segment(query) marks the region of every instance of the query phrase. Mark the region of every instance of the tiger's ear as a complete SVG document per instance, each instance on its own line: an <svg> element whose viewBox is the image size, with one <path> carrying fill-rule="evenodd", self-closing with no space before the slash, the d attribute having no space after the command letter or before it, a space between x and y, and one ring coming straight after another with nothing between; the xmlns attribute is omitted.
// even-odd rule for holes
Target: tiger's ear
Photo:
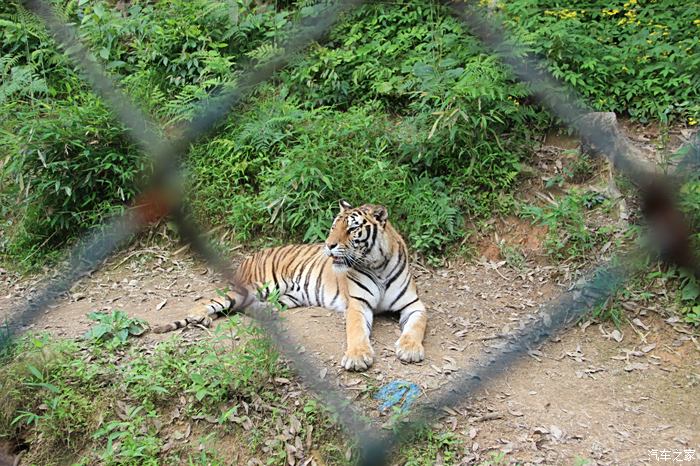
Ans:
<svg viewBox="0 0 700 466"><path fill-rule="evenodd" d="M386 207L379 205L375 205L372 209L372 214L376 220L382 224L383 225L385 224L388 218L388 212L386 208Z"/></svg>
<svg viewBox="0 0 700 466"><path fill-rule="evenodd" d="M345 210L351 209L353 208L351 204L345 200L343 199L342 198L339 202L339 206L342 214Z"/></svg>

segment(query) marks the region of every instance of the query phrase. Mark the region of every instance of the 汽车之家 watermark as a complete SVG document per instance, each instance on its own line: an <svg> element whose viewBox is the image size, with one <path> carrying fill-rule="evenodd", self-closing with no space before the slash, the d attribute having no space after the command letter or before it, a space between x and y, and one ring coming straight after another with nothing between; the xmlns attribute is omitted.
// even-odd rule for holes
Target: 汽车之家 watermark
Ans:
<svg viewBox="0 0 700 466"><path fill-rule="evenodd" d="M648 453L650 458L656 461L671 462L692 462L700 458L696 453L696 449L651 449Z"/></svg>

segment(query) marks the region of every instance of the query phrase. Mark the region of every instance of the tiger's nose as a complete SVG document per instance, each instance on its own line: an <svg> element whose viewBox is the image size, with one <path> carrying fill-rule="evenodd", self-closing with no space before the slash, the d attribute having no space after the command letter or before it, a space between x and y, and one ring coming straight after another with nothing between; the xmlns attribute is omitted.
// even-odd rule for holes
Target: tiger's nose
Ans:
<svg viewBox="0 0 700 466"><path fill-rule="evenodd" d="M338 243L334 243L332 244L326 243L325 247L325 251L324 251L327 256L331 256L333 255L332 251L336 248L337 244Z"/></svg>

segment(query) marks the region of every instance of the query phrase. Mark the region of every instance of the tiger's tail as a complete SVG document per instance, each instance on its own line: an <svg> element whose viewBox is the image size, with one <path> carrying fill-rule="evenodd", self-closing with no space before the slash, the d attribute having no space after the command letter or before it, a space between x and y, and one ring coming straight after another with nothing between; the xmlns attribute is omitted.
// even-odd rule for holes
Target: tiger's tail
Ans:
<svg viewBox="0 0 700 466"><path fill-rule="evenodd" d="M190 315L182 319L173 321L169 323L152 327L152 332L159 334L169 332L192 325L202 325L208 328L214 320L232 311L236 311L241 309L245 306L248 296L247 291L245 295L233 292L228 292L215 299L210 299L209 303L204 304L200 304L190 311Z"/></svg>

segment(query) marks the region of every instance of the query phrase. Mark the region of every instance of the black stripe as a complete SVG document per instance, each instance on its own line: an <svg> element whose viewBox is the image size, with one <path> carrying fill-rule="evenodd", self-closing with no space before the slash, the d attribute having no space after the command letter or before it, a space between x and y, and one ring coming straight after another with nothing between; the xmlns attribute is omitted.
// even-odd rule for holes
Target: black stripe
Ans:
<svg viewBox="0 0 700 466"><path fill-rule="evenodd" d="M412 315L421 310L417 309L413 311L404 316L400 319L400 326L403 331L403 328Z"/></svg>
<svg viewBox="0 0 700 466"><path fill-rule="evenodd" d="M372 238L370 248L373 244L374 245L377 235L378 228L375 225L372 232Z"/></svg>
<svg viewBox="0 0 700 466"><path fill-rule="evenodd" d="M372 307L368 301L363 298L352 295L350 295L350 297L358 300L364 302L367 306L367 307L371 309Z"/></svg>
<svg viewBox="0 0 700 466"><path fill-rule="evenodd" d="M295 303L298 307L300 305L300 301L295 298L294 296L290 295L284 295L289 299L294 301L294 305Z"/></svg>
<svg viewBox="0 0 700 466"><path fill-rule="evenodd" d="M371 295L373 295L373 293L363 284L359 281L355 279L349 275L346 276L354 283L367 292Z"/></svg>
<svg viewBox="0 0 700 466"><path fill-rule="evenodd" d="M286 275L288 275L290 271L290 269L295 263L295 262L301 253L301 249L297 247L295 251L294 250L293 255L290 256L289 261L285 270L283 273Z"/></svg>
<svg viewBox="0 0 700 466"><path fill-rule="evenodd" d="M417 298L408 303L398 310L394 312L401 312L411 305L419 301L420 300L416 297Z"/></svg>
<svg viewBox="0 0 700 466"><path fill-rule="evenodd" d="M398 277L404 270L406 265L405 256L399 253L399 261L390 274L393 274L389 280L385 284L387 291L391 285ZM398 267L398 271L394 272Z"/></svg>
<svg viewBox="0 0 700 466"><path fill-rule="evenodd" d="M292 280L296 281L298 277L297 276L297 272L305 266L309 259L310 259L311 255L306 255L305 253L309 252L310 248L300 252L293 258L297 262L290 276Z"/></svg>
<svg viewBox="0 0 700 466"><path fill-rule="evenodd" d="M277 263L279 263L278 257L282 252L285 248L278 248L273 254L270 258L272 274L272 276L275 288L279 290L279 285L280 281L277 272Z"/></svg>
<svg viewBox="0 0 700 466"><path fill-rule="evenodd" d="M406 283L403 288L389 306L390 310L398 300L403 297L405 292L407 289L411 281L410 278L406 280Z"/></svg>
<svg viewBox="0 0 700 466"><path fill-rule="evenodd" d="M339 285L336 279L336 292L330 304L331 307L335 302L339 295L340 289Z"/></svg>
<svg viewBox="0 0 700 466"><path fill-rule="evenodd" d="M323 305L320 290L321 292L321 285L323 274L324 271L330 262L325 256L324 258L325 262L321 265L318 275L316 283L315 290L317 301L321 302L322 306Z"/></svg>
<svg viewBox="0 0 700 466"><path fill-rule="evenodd" d="M353 272L356 272L361 274L367 277L376 285L377 285L376 281L374 276L369 274L369 273L359 269L353 269Z"/></svg>
<svg viewBox="0 0 700 466"><path fill-rule="evenodd" d="M280 289L281 293L281 294L285 294L288 291L289 287L289 286L285 277L283 276L282 275L281 280L284 285L284 290Z"/></svg>
<svg viewBox="0 0 700 466"><path fill-rule="evenodd" d="M302 298L303 300L304 293L301 282L303 282L305 269L307 265L313 258L313 253L307 257L305 257L299 261L293 272L291 278L295 286L294 291L302 291Z"/></svg>
<svg viewBox="0 0 700 466"><path fill-rule="evenodd" d="M326 260L325 256L318 254L311 260L304 276L303 292L307 293L306 294L306 302L309 306L311 304L310 299L309 284L310 286L311 277L318 264L319 260Z"/></svg>
<svg viewBox="0 0 700 466"><path fill-rule="evenodd" d="M380 243L379 248L380 253L384 259L382 263L377 268L377 270L383 270L389 261L391 256L387 256Z"/></svg>

